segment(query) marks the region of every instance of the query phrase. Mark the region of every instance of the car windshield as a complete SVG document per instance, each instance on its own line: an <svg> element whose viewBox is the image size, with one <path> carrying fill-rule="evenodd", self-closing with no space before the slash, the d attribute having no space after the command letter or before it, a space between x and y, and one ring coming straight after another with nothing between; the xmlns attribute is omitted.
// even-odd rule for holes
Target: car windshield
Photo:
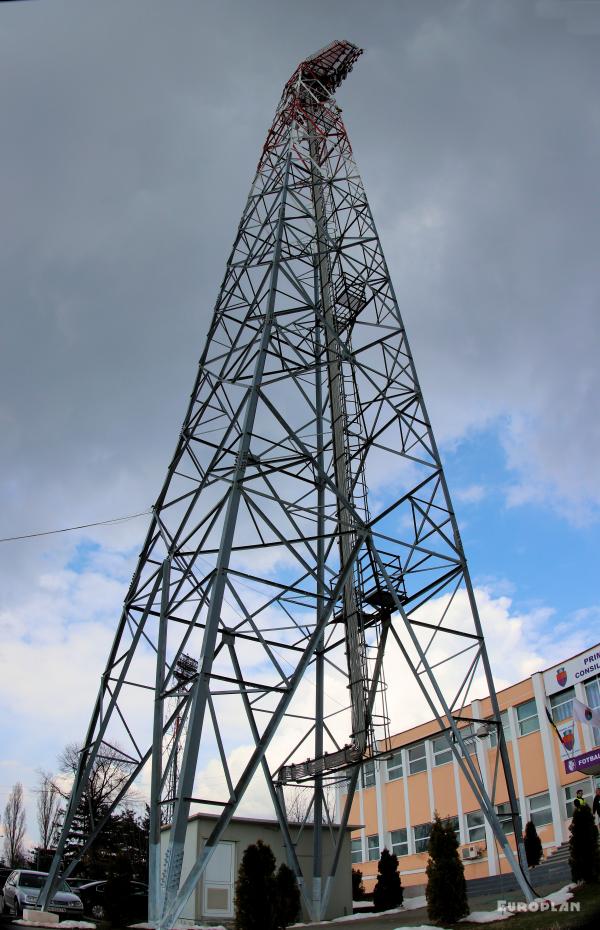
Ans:
<svg viewBox="0 0 600 930"><path fill-rule="evenodd" d="M18 886L36 889L43 889L47 876L48 875L36 873L21 873ZM68 884L63 880L61 880L58 885L56 890L62 892L70 892L71 890Z"/></svg>

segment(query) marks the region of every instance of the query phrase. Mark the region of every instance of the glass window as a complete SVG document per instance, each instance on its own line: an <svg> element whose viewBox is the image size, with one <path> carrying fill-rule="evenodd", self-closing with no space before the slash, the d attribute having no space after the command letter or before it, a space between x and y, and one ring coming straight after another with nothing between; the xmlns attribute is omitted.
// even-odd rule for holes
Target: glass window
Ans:
<svg viewBox="0 0 600 930"><path fill-rule="evenodd" d="M570 819L573 815L573 801L577 792L580 788L583 792L583 798L591 808L592 802L592 789L589 778L584 780L570 785L564 788L566 817Z"/></svg>
<svg viewBox="0 0 600 930"><path fill-rule="evenodd" d="M17 883L18 887L37 889L43 889L47 876L45 873L41 873L26 871L20 873ZM60 888L56 889L66 891L66 888Z"/></svg>
<svg viewBox="0 0 600 930"><path fill-rule="evenodd" d="M374 761L369 761L364 764L362 770L363 785L365 788L373 786L375 783L375 765Z"/></svg>
<svg viewBox="0 0 600 930"><path fill-rule="evenodd" d="M449 743L449 737L443 735L432 740L433 756L435 766L439 766L452 761L453 754L452 749Z"/></svg>
<svg viewBox="0 0 600 930"><path fill-rule="evenodd" d="M539 731L539 722L537 714L536 703L534 698L517 706L516 709L518 723L519 737L534 732Z"/></svg>
<svg viewBox="0 0 600 930"><path fill-rule="evenodd" d="M389 781L401 778L403 773L402 760L402 755L401 751L397 751L391 758L387 760L387 779Z"/></svg>
<svg viewBox="0 0 600 930"><path fill-rule="evenodd" d="M485 839L485 819L483 813L480 811L475 811L466 814L466 822L468 841L473 842Z"/></svg>
<svg viewBox="0 0 600 930"><path fill-rule="evenodd" d="M426 823L424 824L413 826L413 831L415 846L415 852L427 852L428 850L429 841L431 830L431 823Z"/></svg>
<svg viewBox="0 0 600 930"><path fill-rule="evenodd" d="M353 838L351 841L351 859L352 863L360 863L363 861L362 848L362 842L360 838Z"/></svg>
<svg viewBox="0 0 600 930"><path fill-rule="evenodd" d="M600 677L596 675L596 678L589 681L585 684L586 701L590 708L596 710L600 710ZM593 727L593 739L595 746L600 745L600 727Z"/></svg>
<svg viewBox="0 0 600 930"><path fill-rule="evenodd" d="M379 838L378 834L367 836L367 842L368 860L371 861L380 859L379 846Z"/></svg>
<svg viewBox="0 0 600 930"><path fill-rule="evenodd" d="M552 823L552 816L549 793L546 792L541 794L534 796L528 798L529 811L530 817L536 827Z"/></svg>
<svg viewBox="0 0 600 930"><path fill-rule="evenodd" d="M476 754L476 743L477 739L473 725L471 724L460 729L461 736L465 742L465 748L469 755Z"/></svg>
<svg viewBox="0 0 600 930"><path fill-rule="evenodd" d="M552 716L555 723L559 723L567 719L572 718L573 714L573 709L574 687L571 687L563 691L550 697L550 703L552 711Z"/></svg>
<svg viewBox="0 0 600 930"><path fill-rule="evenodd" d="M414 774L420 772L425 771L427 767L425 743L421 742L413 746L408 749L409 767L410 774Z"/></svg>
<svg viewBox="0 0 600 930"><path fill-rule="evenodd" d="M501 711L500 719L505 738L508 742L510 738L510 725L508 715L508 710ZM490 747L494 749L497 745L497 730L496 725L492 723L490 726Z"/></svg>
<svg viewBox="0 0 600 930"><path fill-rule="evenodd" d="M458 816L450 816L452 817L442 818L444 825L451 826L456 834L460 833L459 832L459 821Z"/></svg>
<svg viewBox="0 0 600 930"><path fill-rule="evenodd" d="M513 834L514 832L514 828L509 801L496 805L496 810L503 830L506 835ZM517 799L517 806L520 814L520 804Z"/></svg>
<svg viewBox="0 0 600 930"><path fill-rule="evenodd" d="M407 828L401 828L390 833L390 837L392 852L399 857L408 854L408 843Z"/></svg>

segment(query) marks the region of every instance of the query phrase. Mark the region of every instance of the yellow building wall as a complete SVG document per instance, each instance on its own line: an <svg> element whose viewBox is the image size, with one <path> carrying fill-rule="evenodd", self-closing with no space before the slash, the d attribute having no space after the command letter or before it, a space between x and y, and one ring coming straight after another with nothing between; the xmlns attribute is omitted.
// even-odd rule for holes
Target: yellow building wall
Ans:
<svg viewBox="0 0 600 930"><path fill-rule="evenodd" d="M404 784L403 779L398 779L383 784L383 792L385 800L385 808L387 815L387 824L389 830L395 830L406 826L406 814L404 792Z"/></svg>
<svg viewBox="0 0 600 930"><path fill-rule="evenodd" d="M452 762L443 765L434 767L432 773L432 777L434 800L434 808L442 818L449 816L456 816L458 811L454 777L454 767Z"/></svg>
<svg viewBox="0 0 600 930"><path fill-rule="evenodd" d="M377 805L376 802L376 791L374 787L363 790L363 799L364 823L366 834L370 835L378 833Z"/></svg>
<svg viewBox="0 0 600 930"><path fill-rule="evenodd" d="M384 806L384 831L386 840L390 831L406 827L409 818L411 828L431 821L433 809L442 817L456 817L459 813L454 763L433 766L430 772L411 774L405 772L404 777L388 782L385 777L385 762L381 766ZM511 731L507 747L517 793L527 798L549 791L541 731L519 736L515 707L535 697L533 678L529 678L504 689L497 694L500 711L511 709ZM552 761L559 790L561 819L570 820L571 812L565 812L563 787L586 780L584 772L566 773L558 739L551 733ZM374 787L363 791L362 815L356 798L350 815L355 823L364 822L366 835L378 833L376 791ZM381 750L404 748L440 733L437 721L428 721L394 736ZM424 885L428 854L424 852L402 856L399 861L403 885ZM489 864L485 840L476 843L484 854L474 861L464 861L466 879L489 875ZM459 768L460 805L463 815L481 808ZM537 828L547 856L560 842L562 836L554 834L554 827L552 823ZM367 889L372 889L377 871L377 862L360 863ZM497 777L495 803L502 804L508 800L508 793L500 766ZM485 696L476 705L476 718L485 720L492 715L491 700ZM496 748L487 749L487 743L479 743L485 749L489 782L493 779L497 753ZM510 868L500 849L496 848L499 872L509 872ZM472 717L472 705L457 712L463 718ZM581 724L576 724L582 752L584 743ZM409 806L408 819L405 802L405 784L408 794ZM514 835L507 838L514 852L516 846ZM527 809L522 811L523 823L528 818ZM539 718L544 711L537 707ZM520 775L517 779L517 761ZM433 794L431 799L430 780Z"/></svg>
<svg viewBox="0 0 600 930"><path fill-rule="evenodd" d="M427 772L421 772L408 776L408 784L410 816L412 826L427 823L431 820L431 814L429 800L427 776Z"/></svg>

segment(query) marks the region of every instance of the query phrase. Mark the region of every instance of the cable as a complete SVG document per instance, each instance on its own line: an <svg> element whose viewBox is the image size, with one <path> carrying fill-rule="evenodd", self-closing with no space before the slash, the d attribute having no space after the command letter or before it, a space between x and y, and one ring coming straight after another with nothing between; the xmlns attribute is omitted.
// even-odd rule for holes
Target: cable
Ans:
<svg viewBox="0 0 600 930"><path fill-rule="evenodd" d="M143 516L152 514L151 509L134 514L91 523L46 531L8 537L0 538L0 543L33 538L56 534L64 533L77 530L127 521Z"/></svg>

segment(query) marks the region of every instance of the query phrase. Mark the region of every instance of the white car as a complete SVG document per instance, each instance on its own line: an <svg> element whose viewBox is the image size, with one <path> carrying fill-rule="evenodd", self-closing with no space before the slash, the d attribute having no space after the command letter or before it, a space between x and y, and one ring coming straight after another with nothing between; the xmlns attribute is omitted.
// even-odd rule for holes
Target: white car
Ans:
<svg viewBox="0 0 600 930"><path fill-rule="evenodd" d="M45 883L48 873L29 870L15 870L9 876L5 882L1 907L3 913L12 912L16 917L21 917L24 908L36 909L39 895ZM71 914L75 917L80 917L83 913L83 907L81 899L71 891L70 887L64 880L60 880L51 902L46 910L59 914Z"/></svg>

